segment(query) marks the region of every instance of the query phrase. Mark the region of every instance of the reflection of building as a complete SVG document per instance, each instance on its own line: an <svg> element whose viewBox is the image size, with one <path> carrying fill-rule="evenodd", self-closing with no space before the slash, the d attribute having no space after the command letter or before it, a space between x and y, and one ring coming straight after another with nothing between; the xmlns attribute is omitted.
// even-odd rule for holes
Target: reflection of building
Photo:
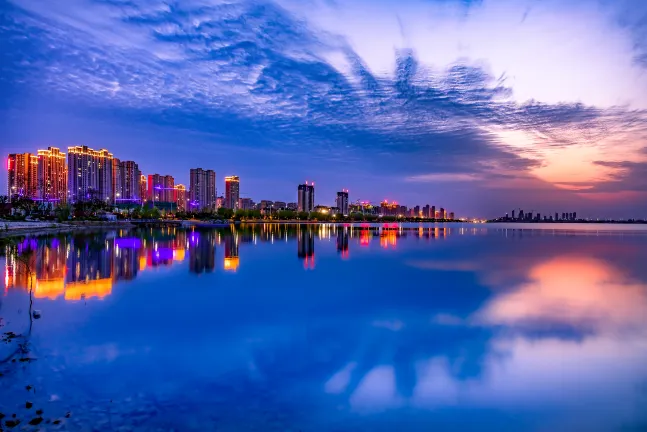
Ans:
<svg viewBox="0 0 647 432"><path fill-rule="evenodd" d="M237 233L232 235L228 235L224 237L224 249L225 253L224 264L224 269L230 271L237 271L239 264L238 241L238 237Z"/></svg>
<svg viewBox="0 0 647 432"><path fill-rule="evenodd" d="M136 277L139 270L139 252L137 248L133 247L120 247L116 244L114 254L114 277L115 281L120 280L132 280Z"/></svg>
<svg viewBox="0 0 647 432"><path fill-rule="evenodd" d="M113 242L97 238L87 238L77 237L72 242L67 261L65 300L78 300L83 298L96 297L103 298L111 293L114 263L113 259L114 247Z"/></svg>
<svg viewBox="0 0 647 432"><path fill-rule="evenodd" d="M340 192L337 192L336 206L339 210L339 213L344 216L346 216L349 214L348 201L348 190L344 190Z"/></svg>
<svg viewBox="0 0 647 432"><path fill-rule="evenodd" d="M395 247L397 243L397 230L383 230L380 234L380 246L384 248Z"/></svg>
<svg viewBox="0 0 647 432"><path fill-rule="evenodd" d="M205 209L212 211L216 208L216 173L212 170L204 170L201 168L195 168L190 170L190 182L189 186L190 190L190 208L197 211Z"/></svg>
<svg viewBox="0 0 647 432"><path fill-rule="evenodd" d="M315 263L314 258L314 233L310 227L304 227L299 227L297 235L298 235L298 257L304 260L304 268L314 268Z"/></svg>
<svg viewBox="0 0 647 432"><path fill-rule="evenodd" d="M298 186L298 211L307 212L312 212L314 209L314 183L310 184L310 186L306 180L306 183Z"/></svg>
<svg viewBox="0 0 647 432"><path fill-rule="evenodd" d="M189 234L189 268L191 272L195 273L212 272L215 268L215 240L213 232L202 232L194 231Z"/></svg>
<svg viewBox="0 0 647 432"><path fill-rule="evenodd" d="M64 294L65 290L65 282L67 263L66 255L67 251L67 242L65 239L53 238L49 245L39 247L36 252L35 269L34 269L36 280L34 294L35 298L47 298L54 299Z"/></svg>
<svg viewBox="0 0 647 432"><path fill-rule="evenodd" d="M103 201L109 201L113 199L113 155L104 149L96 150L91 149L86 146L77 146L75 147L68 147L68 185L69 197L72 202L89 199L95 197Z"/></svg>
<svg viewBox="0 0 647 432"><path fill-rule="evenodd" d="M8 179L8 188L7 192L9 196L18 195L31 198L35 198L37 193L37 177L38 157L29 153L21 154L9 154L7 163Z"/></svg>
<svg viewBox="0 0 647 432"><path fill-rule="evenodd" d="M370 240L372 236L372 235L371 231L367 229L363 229L360 233L360 245L363 246L367 246L370 244Z"/></svg>
<svg viewBox="0 0 647 432"><path fill-rule="evenodd" d="M236 210L238 209L239 193L239 176L226 176L225 179L225 208Z"/></svg>
<svg viewBox="0 0 647 432"><path fill-rule="evenodd" d="M337 249L341 254L343 259L349 257L349 240L348 231L346 228L342 228L337 231Z"/></svg>

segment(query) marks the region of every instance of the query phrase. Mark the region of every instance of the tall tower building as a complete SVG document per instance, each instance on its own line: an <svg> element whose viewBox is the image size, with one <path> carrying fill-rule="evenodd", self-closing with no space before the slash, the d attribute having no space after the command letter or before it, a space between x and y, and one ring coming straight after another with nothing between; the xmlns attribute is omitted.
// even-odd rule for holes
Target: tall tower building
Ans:
<svg viewBox="0 0 647 432"><path fill-rule="evenodd" d="M349 207L348 198L349 200L348 190L342 190L341 192L337 192L337 194L336 205L341 215L346 216L348 216L349 212Z"/></svg>
<svg viewBox="0 0 647 432"><path fill-rule="evenodd" d="M118 203L127 203L129 204L141 202L141 173L139 169L138 164L133 161L118 161L120 162L114 164L114 182L115 186L114 190L115 194L115 201Z"/></svg>
<svg viewBox="0 0 647 432"><path fill-rule="evenodd" d="M37 194L37 171L38 161L37 156L27 153L9 154L7 166L8 172L8 188L7 192L8 196L18 195L30 198L36 198Z"/></svg>
<svg viewBox="0 0 647 432"><path fill-rule="evenodd" d="M240 196L239 187L239 176L226 176L225 179L225 207L234 210L238 210L239 194Z"/></svg>
<svg viewBox="0 0 647 432"><path fill-rule="evenodd" d="M81 200L86 200L95 197L103 201L110 202L114 200L113 181L113 155L105 149L94 150L85 146L78 146L74 147L68 147L68 185L70 201L75 202Z"/></svg>
<svg viewBox="0 0 647 432"><path fill-rule="evenodd" d="M180 211L186 211L187 196L186 189L185 185L179 184L175 186L176 192L176 196L177 210Z"/></svg>
<svg viewBox="0 0 647 432"><path fill-rule="evenodd" d="M148 177L141 173L139 182L140 194L140 198L143 205L144 202L147 198L147 178Z"/></svg>
<svg viewBox="0 0 647 432"><path fill-rule="evenodd" d="M38 191L37 196L45 202L53 202L57 204L61 204L67 202L68 192L68 175L66 163L66 155L57 148L49 146L47 150L38 150L37 165L38 169L37 177Z"/></svg>
<svg viewBox="0 0 647 432"><path fill-rule="evenodd" d="M175 203L176 199L176 193L174 181L174 177L167 175L152 174L148 176L148 198L154 202Z"/></svg>
<svg viewBox="0 0 647 432"><path fill-rule="evenodd" d="M312 212L314 209L314 181L311 185L307 182L298 186L298 211L308 212Z"/></svg>
<svg viewBox="0 0 647 432"><path fill-rule="evenodd" d="M206 209L212 211L216 209L216 173L212 170L204 170L201 168L190 169L190 195L189 199L190 203L190 208L193 210L198 210Z"/></svg>

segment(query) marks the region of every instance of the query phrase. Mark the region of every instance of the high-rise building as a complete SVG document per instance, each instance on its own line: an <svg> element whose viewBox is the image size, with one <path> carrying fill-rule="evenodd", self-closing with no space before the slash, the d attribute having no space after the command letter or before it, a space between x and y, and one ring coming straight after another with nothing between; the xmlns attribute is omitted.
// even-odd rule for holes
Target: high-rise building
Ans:
<svg viewBox="0 0 647 432"><path fill-rule="evenodd" d="M133 161L119 161L115 158L113 161L114 169L113 168L114 177L113 182L114 186L115 200L116 203L140 203L142 199L141 192L141 173L139 169L138 164Z"/></svg>
<svg viewBox="0 0 647 432"><path fill-rule="evenodd" d="M348 201L349 199L348 190L342 190L341 192L337 192L337 194L336 205L339 210L339 213L344 216L348 216L349 214Z"/></svg>
<svg viewBox="0 0 647 432"><path fill-rule="evenodd" d="M176 198L177 210L180 211L186 211L187 198L187 194L185 185L179 184L175 186L176 192Z"/></svg>
<svg viewBox="0 0 647 432"><path fill-rule="evenodd" d="M37 196L45 202L53 202L57 204L61 204L67 202L68 188L68 177L65 153L61 153L59 149L54 147L48 147L48 150L38 150L37 165L38 169L37 178L38 189Z"/></svg>
<svg viewBox="0 0 647 432"><path fill-rule="evenodd" d="M152 174L148 176L148 198L154 202L172 203L176 203L176 193L174 181L174 177L167 175Z"/></svg>
<svg viewBox="0 0 647 432"><path fill-rule="evenodd" d="M307 212L312 212L314 209L314 183L310 184L306 180L305 184L298 185L298 211Z"/></svg>
<svg viewBox="0 0 647 432"><path fill-rule="evenodd" d="M225 207L234 210L238 210L239 190L239 176L226 176L225 179Z"/></svg>
<svg viewBox="0 0 647 432"><path fill-rule="evenodd" d="M147 198L147 176L141 173L140 178L139 184L140 190L140 196L142 203L142 205Z"/></svg>
<svg viewBox="0 0 647 432"><path fill-rule="evenodd" d="M206 210L213 211L217 209L216 202L216 173L212 170L204 170L201 168L195 168L190 170L190 208L193 210Z"/></svg>
<svg viewBox="0 0 647 432"><path fill-rule="evenodd" d="M30 153L22 153L20 154L9 154L7 166L8 172L8 191L7 189L8 196L18 195L30 198L37 198L37 177L38 157Z"/></svg>
<svg viewBox="0 0 647 432"><path fill-rule="evenodd" d="M91 149L86 146L78 146L74 147L68 147L68 187L69 197L72 202L93 198L97 198L103 201L109 202L114 199L113 186L113 155L105 149L95 150Z"/></svg>
<svg viewBox="0 0 647 432"><path fill-rule="evenodd" d="M419 205L417 205L413 207L412 212L412 217L416 217L417 218L421 216L421 209Z"/></svg>
<svg viewBox="0 0 647 432"><path fill-rule="evenodd" d="M431 213L431 208L429 204L427 204L422 208L422 212L421 216L424 218L433 218L433 216Z"/></svg>
<svg viewBox="0 0 647 432"><path fill-rule="evenodd" d="M449 218L450 220L454 220L455 219L455 215L454 212L450 212L449 214Z"/></svg>
<svg viewBox="0 0 647 432"><path fill-rule="evenodd" d="M429 218L436 219L437 217L436 207L435 206L431 206L430 212L429 214Z"/></svg>
<svg viewBox="0 0 647 432"><path fill-rule="evenodd" d="M225 198L222 196L216 198L216 209L219 209L223 207L224 206Z"/></svg>

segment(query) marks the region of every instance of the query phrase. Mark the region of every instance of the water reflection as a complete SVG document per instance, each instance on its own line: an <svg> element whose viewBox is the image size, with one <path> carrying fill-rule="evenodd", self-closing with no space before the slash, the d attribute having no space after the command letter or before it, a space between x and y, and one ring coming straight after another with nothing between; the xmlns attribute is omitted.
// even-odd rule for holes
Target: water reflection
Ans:
<svg viewBox="0 0 647 432"><path fill-rule="evenodd" d="M79 326L68 326L60 335L47 325L38 346L50 363L58 355L66 368L57 368L110 400L128 399L132 393L122 380L156 401L165 394L174 408L185 409L198 431L211 428L203 423L215 409L222 420L242 427L228 430L263 429L264 421L254 407L285 413L279 429L326 430L428 430L431 424L441 429L554 430L605 430L640 426L647 418L639 408L647 401L647 364L647 235L578 235L447 227L274 225L269 224L213 230L147 230L26 240L20 246L34 272L33 280L40 307L60 307L59 320L78 320ZM6 309L29 282L17 269L22 263L6 260ZM88 305L108 303L109 310L81 315L85 304L52 301L85 299ZM167 409L156 426L168 429L176 417ZM92 379L117 373L121 382ZM113 289L120 281L132 281L128 289ZM41 361L44 376L55 366ZM106 325L105 315L124 318ZM159 274L155 280L141 276L147 272ZM242 407L247 415L236 417L236 407ZM112 292L111 302L96 302ZM405 418L407 428L393 427ZM258 274L280 275L259 280ZM218 284L224 278L237 284Z"/></svg>

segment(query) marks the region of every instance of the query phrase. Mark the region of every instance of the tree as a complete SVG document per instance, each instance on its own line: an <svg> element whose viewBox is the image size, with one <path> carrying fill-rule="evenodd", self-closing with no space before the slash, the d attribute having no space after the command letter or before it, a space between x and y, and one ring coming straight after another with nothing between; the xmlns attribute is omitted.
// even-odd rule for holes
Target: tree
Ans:
<svg viewBox="0 0 647 432"><path fill-rule="evenodd" d="M26 215L30 215L33 210L36 206L36 203L31 199L27 197L20 195L14 195L11 200L13 207L23 211Z"/></svg>
<svg viewBox="0 0 647 432"><path fill-rule="evenodd" d="M9 197L6 195L0 195L0 204L7 204L9 201Z"/></svg>
<svg viewBox="0 0 647 432"><path fill-rule="evenodd" d="M234 210L222 207L220 208L219 208L217 212L218 216L224 219L231 219L233 216L233 211Z"/></svg>

